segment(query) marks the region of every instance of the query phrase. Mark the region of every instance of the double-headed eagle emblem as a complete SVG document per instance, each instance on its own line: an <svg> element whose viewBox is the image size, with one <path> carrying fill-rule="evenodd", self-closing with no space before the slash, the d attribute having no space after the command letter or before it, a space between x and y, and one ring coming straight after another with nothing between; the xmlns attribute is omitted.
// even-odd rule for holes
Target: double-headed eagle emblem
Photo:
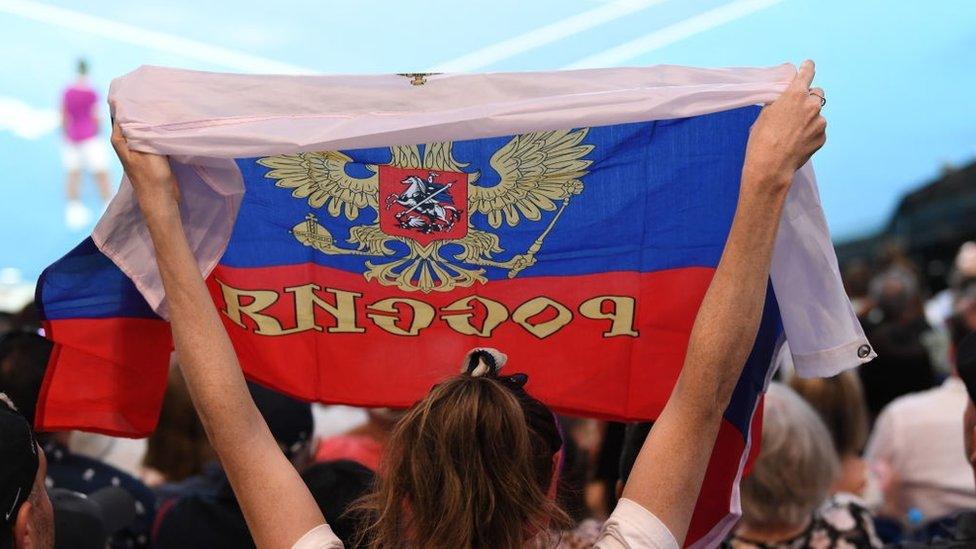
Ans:
<svg viewBox="0 0 976 549"><path fill-rule="evenodd" d="M292 197L307 200L310 207L322 210L334 218L342 216L353 222L371 208L376 218L370 223L351 227L343 246L312 212L290 231L299 242L328 255L371 256L365 263L365 279L406 291L448 291L486 281L485 267L505 268L510 279L535 263L537 253L574 195L583 192L583 179L592 161L583 159L594 147L583 143L588 128L519 134L492 155L489 165L496 171L500 181L491 187L479 186L480 171L465 172L469 164L458 162L452 154L452 142L431 143L424 146L391 146L391 160L386 165L362 164L371 174L366 177L352 177L346 169L354 160L344 152L330 151L280 155L261 158L257 163L270 169L265 176L276 181L275 186L292 190ZM482 215L492 229L543 220L543 212L555 212L530 247L504 260L495 258L504 252L497 234L474 227L474 215ZM452 195L467 201L451 200Z"/></svg>

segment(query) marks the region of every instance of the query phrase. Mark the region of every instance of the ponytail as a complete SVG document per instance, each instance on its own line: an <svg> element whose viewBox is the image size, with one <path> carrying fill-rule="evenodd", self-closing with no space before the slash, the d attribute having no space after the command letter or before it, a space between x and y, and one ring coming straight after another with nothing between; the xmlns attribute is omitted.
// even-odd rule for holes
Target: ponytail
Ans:
<svg viewBox="0 0 976 549"><path fill-rule="evenodd" d="M355 507L370 516L359 544L380 549L405 547L440 548L521 548L532 536L568 525L568 517L546 493L553 482L555 457L563 444L552 412L523 389L528 379L524 374L503 376L499 373L507 357L493 349L476 349L467 356L462 366L463 373L434 387L425 398L413 406L394 428L374 491Z"/></svg>

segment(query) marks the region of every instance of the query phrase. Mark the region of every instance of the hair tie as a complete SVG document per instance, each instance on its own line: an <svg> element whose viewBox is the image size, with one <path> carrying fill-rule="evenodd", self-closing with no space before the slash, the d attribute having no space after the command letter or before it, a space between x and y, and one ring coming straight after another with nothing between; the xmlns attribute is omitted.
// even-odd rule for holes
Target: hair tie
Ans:
<svg viewBox="0 0 976 549"><path fill-rule="evenodd" d="M503 353L493 348L475 348L468 352L462 365L462 372L473 377L479 377L486 376L495 377L507 361L507 356Z"/></svg>
<svg viewBox="0 0 976 549"><path fill-rule="evenodd" d="M468 352L462 365L462 372L472 377L489 377L497 379L514 390L522 390L529 377L523 373L516 373L506 376L500 375L500 371L507 362L507 355L494 348L475 348Z"/></svg>

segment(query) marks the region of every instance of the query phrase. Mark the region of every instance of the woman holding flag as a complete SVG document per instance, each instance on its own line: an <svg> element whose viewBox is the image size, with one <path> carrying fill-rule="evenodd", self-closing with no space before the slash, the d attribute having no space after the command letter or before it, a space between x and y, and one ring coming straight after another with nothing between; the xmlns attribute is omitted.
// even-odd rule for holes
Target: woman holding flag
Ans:
<svg viewBox="0 0 976 549"><path fill-rule="evenodd" d="M814 74L813 62L805 61L787 90L763 111L751 130L734 221L720 262L696 317L682 371L670 398L644 444L618 506L605 525L596 547L676 547L683 544L722 418L755 337L763 308L773 244L793 175L825 141L822 90L810 87ZM553 501L561 446L551 413L523 390L524 376L500 376L501 356L479 351L469 358L463 375L441 383L404 415L392 437L376 492L362 504L369 522L363 542L372 547L518 547L558 526L564 516ZM130 150L118 125L113 126L112 143L133 186L152 238L170 310L171 325L179 363L206 431L230 480L258 547L342 548L299 475L277 445L249 395L234 350L212 303L182 229L177 182L165 157Z"/></svg>

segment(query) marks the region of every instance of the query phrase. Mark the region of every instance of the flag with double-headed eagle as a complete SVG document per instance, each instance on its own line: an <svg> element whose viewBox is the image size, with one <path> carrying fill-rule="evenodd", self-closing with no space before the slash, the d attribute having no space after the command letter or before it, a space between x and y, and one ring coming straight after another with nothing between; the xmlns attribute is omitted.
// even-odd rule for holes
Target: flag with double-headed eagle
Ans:
<svg viewBox="0 0 976 549"><path fill-rule="evenodd" d="M134 149L169 155L181 188L183 220L188 239L248 378L305 400L363 406L407 407L456 369L459 358L472 347L490 345L508 353L510 368L529 374L528 390L561 413L625 421L654 419L663 407L681 368L692 324L723 250L735 211L748 133L764 102L774 100L795 74L791 66L713 70L667 67L485 75L292 76L230 75L145 67L114 81L110 96L123 132ZM91 237L45 271L37 290L48 336L56 343L35 419L43 429L77 428L141 437L153 430L163 395L171 345L165 303L149 237L126 181ZM779 228L765 310L752 353L726 412L689 539L702 545L723 536L739 511L738 482L756 451L763 392L788 339L791 358L801 375L832 375L873 357L841 285L810 166L798 173Z"/></svg>

